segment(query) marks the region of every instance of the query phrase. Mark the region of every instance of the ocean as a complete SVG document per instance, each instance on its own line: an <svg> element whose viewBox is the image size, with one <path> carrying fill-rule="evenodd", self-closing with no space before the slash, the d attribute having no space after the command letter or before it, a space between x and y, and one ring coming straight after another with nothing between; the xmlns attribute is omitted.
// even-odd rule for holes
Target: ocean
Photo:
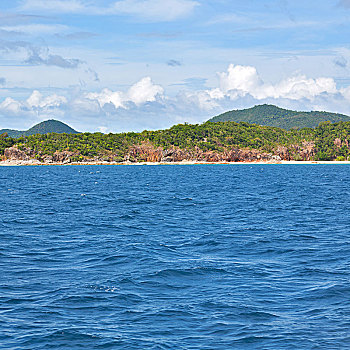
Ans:
<svg viewBox="0 0 350 350"><path fill-rule="evenodd" d="M350 165L245 165L81 166L1 167L0 174L0 349L153 349L350 349Z"/></svg>

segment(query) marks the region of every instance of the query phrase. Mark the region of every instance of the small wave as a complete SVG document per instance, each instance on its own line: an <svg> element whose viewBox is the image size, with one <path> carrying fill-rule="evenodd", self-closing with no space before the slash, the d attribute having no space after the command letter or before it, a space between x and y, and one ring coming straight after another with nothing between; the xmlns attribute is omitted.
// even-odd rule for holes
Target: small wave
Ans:
<svg viewBox="0 0 350 350"><path fill-rule="evenodd" d="M161 270L153 274L155 275L152 276L163 277L177 277L181 278L184 277L188 277L201 276L211 274L229 274L229 272L224 269L220 268L208 267L195 267L197 268L185 269L167 269Z"/></svg>

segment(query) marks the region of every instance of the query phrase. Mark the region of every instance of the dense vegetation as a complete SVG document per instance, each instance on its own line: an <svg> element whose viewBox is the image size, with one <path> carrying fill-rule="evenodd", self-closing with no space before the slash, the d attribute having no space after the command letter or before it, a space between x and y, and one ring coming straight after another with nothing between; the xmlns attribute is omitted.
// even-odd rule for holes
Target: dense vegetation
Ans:
<svg viewBox="0 0 350 350"><path fill-rule="evenodd" d="M317 152L316 159L321 160L336 160L334 159L343 160L350 160L350 122L341 122L333 124L329 122L325 122L320 124L316 129L315 127L314 135L315 145Z"/></svg>
<svg viewBox="0 0 350 350"><path fill-rule="evenodd" d="M288 147L297 145L301 146L306 141L315 143L315 159L321 160L348 159L350 155L349 147L350 141L350 122L341 122L333 124L329 122L322 123L314 129L306 128L299 130L294 129L289 131L278 128L247 123L223 122L214 123L209 122L199 125L180 124L166 130L123 133L115 134L90 133L68 134L62 134L52 133L13 138L3 134L0 138L0 153L4 154L4 149L14 145L23 150L32 150L36 157L40 159L45 155L52 155L56 152L66 151L75 153L76 161L84 159L98 157L102 159L107 158L122 162L132 147L146 143L155 148L160 147L164 149L175 148L186 150L200 149L205 152L210 151L221 153L232 148L247 149L254 149L264 152L273 153L280 146Z"/></svg>
<svg viewBox="0 0 350 350"><path fill-rule="evenodd" d="M7 133L11 137L17 138L21 136L28 136L37 134L58 133L75 134L78 132L66 124L56 120L48 120L40 123L34 126L26 131L22 131L9 129L4 129L0 130L0 134Z"/></svg>
<svg viewBox="0 0 350 350"><path fill-rule="evenodd" d="M241 121L263 125L267 125L282 128L288 130L295 128L299 129L304 128L315 128L322 122L329 121L333 123L343 121L350 121L350 117L345 115L333 113L312 111L313 112L301 112L283 109L275 106L266 104L264 105L259 105L252 108L241 110L235 110L224 113L209 120L211 122L219 122L228 121L241 122Z"/></svg>

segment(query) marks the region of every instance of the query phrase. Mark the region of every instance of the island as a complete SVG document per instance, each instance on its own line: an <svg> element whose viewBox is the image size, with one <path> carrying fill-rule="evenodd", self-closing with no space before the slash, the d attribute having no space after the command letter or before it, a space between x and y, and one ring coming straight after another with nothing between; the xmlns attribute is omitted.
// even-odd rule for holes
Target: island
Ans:
<svg viewBox="0 0 350 350"><path fill-rule="evenodd" d="M208 121L202 124L180 124L164 130L121 133L65 133L51 132L43 134L25 135L17 137L11 137L5 132L0 137L0 165L73 164L133 164L222 163L255 162L274 163L289 161L346 161L350 159L350 122L344 121L333 123L329 121L321 122L317 127L285 130L281 128L240 122L227 121L215 122Z"/></svg>

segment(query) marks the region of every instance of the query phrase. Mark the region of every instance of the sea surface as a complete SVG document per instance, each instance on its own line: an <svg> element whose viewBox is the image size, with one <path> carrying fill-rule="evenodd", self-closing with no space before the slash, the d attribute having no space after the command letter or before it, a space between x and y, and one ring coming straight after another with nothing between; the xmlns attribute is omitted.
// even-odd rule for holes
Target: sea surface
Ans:
<svg viewBox="0 0 350 350"><path fill-rule="evenodd" d="M70 166L0 167L0 349L217 349L350 349L350 165L172 165L166 166Z"/></svg>

